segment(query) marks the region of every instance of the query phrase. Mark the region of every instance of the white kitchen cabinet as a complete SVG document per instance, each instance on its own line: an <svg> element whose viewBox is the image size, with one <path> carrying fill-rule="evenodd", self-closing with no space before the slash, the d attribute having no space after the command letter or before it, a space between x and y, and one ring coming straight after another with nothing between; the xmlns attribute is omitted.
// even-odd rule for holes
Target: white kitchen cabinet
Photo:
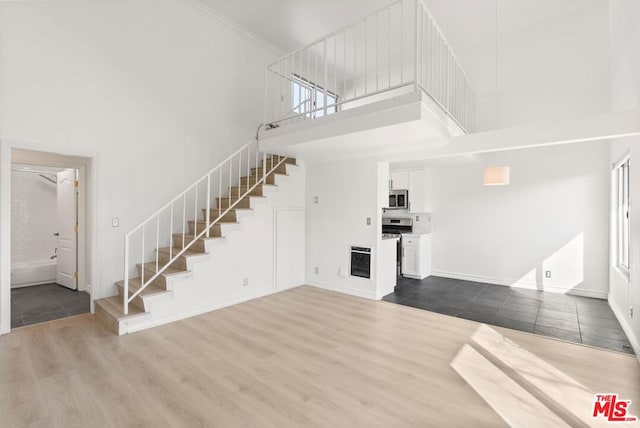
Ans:
<svg viewBox="0 0 640 428"><path fill-rule="evenodd" d="M422 169L420 170L413 170L409 171L409 211L413 213L425 213L432 212L431 203L432 175L430 170L426 169Z"/></svg>
<svg viewBox="0 0 640 428"><path fill-rule="evenodd" d="M391 181L390 186L391 189L408 189L409 209L410 213L427 213L432 212L432 174L430 169L418 169L414 170L391 171L390 174Z"/></svg>
<svg viewBox="0 0 640 428"><path fill-rule="evenodd" d="M418 279L423 279L431 275L431 234L402 234L402 265L401 272L403 276Z"/></svg>
<svg viewBox="0 0 640 428"><path fill-rule="evenodd" d="M394 190L397 189L409 189L409 171L403 170L405 171L390 171L390 178L391 182L390 185L390 189Z"/></svg>

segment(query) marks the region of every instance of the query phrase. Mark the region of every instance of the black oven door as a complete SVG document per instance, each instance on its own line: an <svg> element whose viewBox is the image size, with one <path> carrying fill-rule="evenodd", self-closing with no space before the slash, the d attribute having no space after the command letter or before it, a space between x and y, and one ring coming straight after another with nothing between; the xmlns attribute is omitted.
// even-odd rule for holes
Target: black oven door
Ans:
<svg viewBox="0 0 640 428"><path fill-rule="evenodd" d="M371 267L371 249L364 247L355 247L351 246L351 275L354 276L370 279Z"/></svg>

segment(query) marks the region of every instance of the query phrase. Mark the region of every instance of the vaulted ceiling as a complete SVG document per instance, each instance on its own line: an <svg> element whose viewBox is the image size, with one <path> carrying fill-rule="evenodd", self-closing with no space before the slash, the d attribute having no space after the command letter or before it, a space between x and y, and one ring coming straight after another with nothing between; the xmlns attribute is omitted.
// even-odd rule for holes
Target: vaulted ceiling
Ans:
<svg viewBox="0 0 640 428"><path fill-rule="evenodd" d="M289 52L304 46L328 33L340 28L379 9L396 2L398 0L196 0L234 21L279 48L284 52ZM496 29L496 6L498 11L499 30L502 35L525 28L538 27L544 32L545 23L579 13L608 0L425 0L426 5L431 11L452 45L454 49L491 41L495 39Z"/></svg>

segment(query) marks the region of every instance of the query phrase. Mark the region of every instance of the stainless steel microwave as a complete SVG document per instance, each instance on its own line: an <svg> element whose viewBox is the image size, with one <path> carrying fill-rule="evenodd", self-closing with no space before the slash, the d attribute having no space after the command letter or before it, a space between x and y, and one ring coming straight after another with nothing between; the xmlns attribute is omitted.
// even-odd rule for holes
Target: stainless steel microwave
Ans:
<svg viewBox="0 0 640 428"><path fill-rule="evenodd" d="M409 202L408 197L408 190L404 189L398 189L394 190L389 190L389 200L388 209L408 209Z"/></svg>

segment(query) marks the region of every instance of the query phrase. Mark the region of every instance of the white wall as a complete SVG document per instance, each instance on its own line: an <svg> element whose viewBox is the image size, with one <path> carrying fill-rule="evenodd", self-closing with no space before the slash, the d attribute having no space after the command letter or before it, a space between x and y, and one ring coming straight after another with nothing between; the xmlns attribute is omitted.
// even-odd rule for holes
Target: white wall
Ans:
<svg viewBox="0 0 640 428"><path fill-rule="evenodd" d="M376 283L376 252L381 228L380 224L382 203L381 196L384 192L380 192L378 163L373 160L354 160L340 162L307 164L306 209L306 284L375 299L377 290ZM371 280L350 276L350 247L352 246L372 247ZM381 179L384 183L388 182L388 172ZM371 217L371 225L366 224L367 217ZM314 197L318 197L318 204L314 203ZM388 199L388 194L384 194L384 200ZM338 274L342 268L344 276ZM381 169L389 171L387 167ZM318 268L318 273L313 269Z"/></svg>
<svg viewBox="0 0 640 428"><path fill-rule="evenodd" d="M631 155L630 191L631 207L630 219L631 223L630 274L630 282L610 263L609 277L610 287L609 302L632 345L636 354L640 354L640 279L640 221L640 216L635 208L640 198L640 175L636 170L640 164L637 160L640 156L640 137L611 141L610 161L612 165L628 153ZM635 313L633 319L630 315L630 308L634 308ZM616 237L611 233L612 247ZM614 255L611 253L612 261Z"/></svg>
<svg viewBox="0 0 640 428"><path fill-rule="evenodd" d="M512 1L508 0L426 0L427 5L442 28L478 93L477 114L477 131L564 121L609 112L608 79L608 6L619 1L545 0ZM628 16L629 23L637 21L637 14ZM496 115L496 77L498 111ZM498 52L498 59L496 68L496 47ZM496 27L496 3L498 23ZM498 35L498 41L496 46L496 28Z"/></svg>
<svg viewBox="0 0 640 428"><path fill-rule="evenodd" d="M47 151L90 153L95 159L96 242L98 246L97 274L93 288L97 298L115 294L113 282L122 278L124 234L190 183L251 138L262 118L263 102L264 67L276 57L263 46L187 2L176 0L118 0L105 2L0 2L0 137L5 145L15 141L31 148ZM120 217L120 228L111 228L111 217Z"/></svg>
<svg viewBox="0 0 640 428"><path fill-rule="evenodd" d="M477 161L466 164L454 164L434 168L433 199L433 274L500 284L579 294L593 297L606 298L608 291L608 247L609 178L608 147L606 141L492 153L479 156ZM511 166L511 184L507 186L485 186L481 184L483 166ZM552 271L552 278L543 277L546 270Z"/></svg>
<svg viewBox="0 0 640 428"><path fill-rule="evenodd" d="M640 27L638 23L640 16L640 3L636 0L610 0L609 5L609 35L610 57L611 109L615 111L636 108L640 105L640 57L638 53L640 44Z"/></svg>
<svg viewBox="0 0 640 428"><path fill-rule="evenodd" d="M609 302L632 345L636 354L640 355L640 297L640 288L638 278L640 274L640 217L634 210L634 201L640 200L640 176L635 169L638 165L640 138L636 137L611 142L610 160L612 164L616 162L627 153L631 153L631 164L630 185L632 209L631 214L631 283L614 268L610 266L610 287ZM637 23L640 12L640 2L632 0L616 0L609 3L611 80L611 110L622 110L640 107L640 57L637 52L640 41L640 28ZM630 315L630 308L634 308L635 315L632 319ZM612 233L612 243L615 238Z"/></svg>
<svg viewBox="0 0 640 428"><path fill-rule="evenodd" d="M12 264L48 260L52 256L57 245L57 239L54 235L57 231L57 189L56 184L41 178L39 172L18 171L14 170L11 175L12 196L11 201L12 214L11 229L11 240ZM43 173L46 175L55 177L55 173L51 174Z"/></svg>

